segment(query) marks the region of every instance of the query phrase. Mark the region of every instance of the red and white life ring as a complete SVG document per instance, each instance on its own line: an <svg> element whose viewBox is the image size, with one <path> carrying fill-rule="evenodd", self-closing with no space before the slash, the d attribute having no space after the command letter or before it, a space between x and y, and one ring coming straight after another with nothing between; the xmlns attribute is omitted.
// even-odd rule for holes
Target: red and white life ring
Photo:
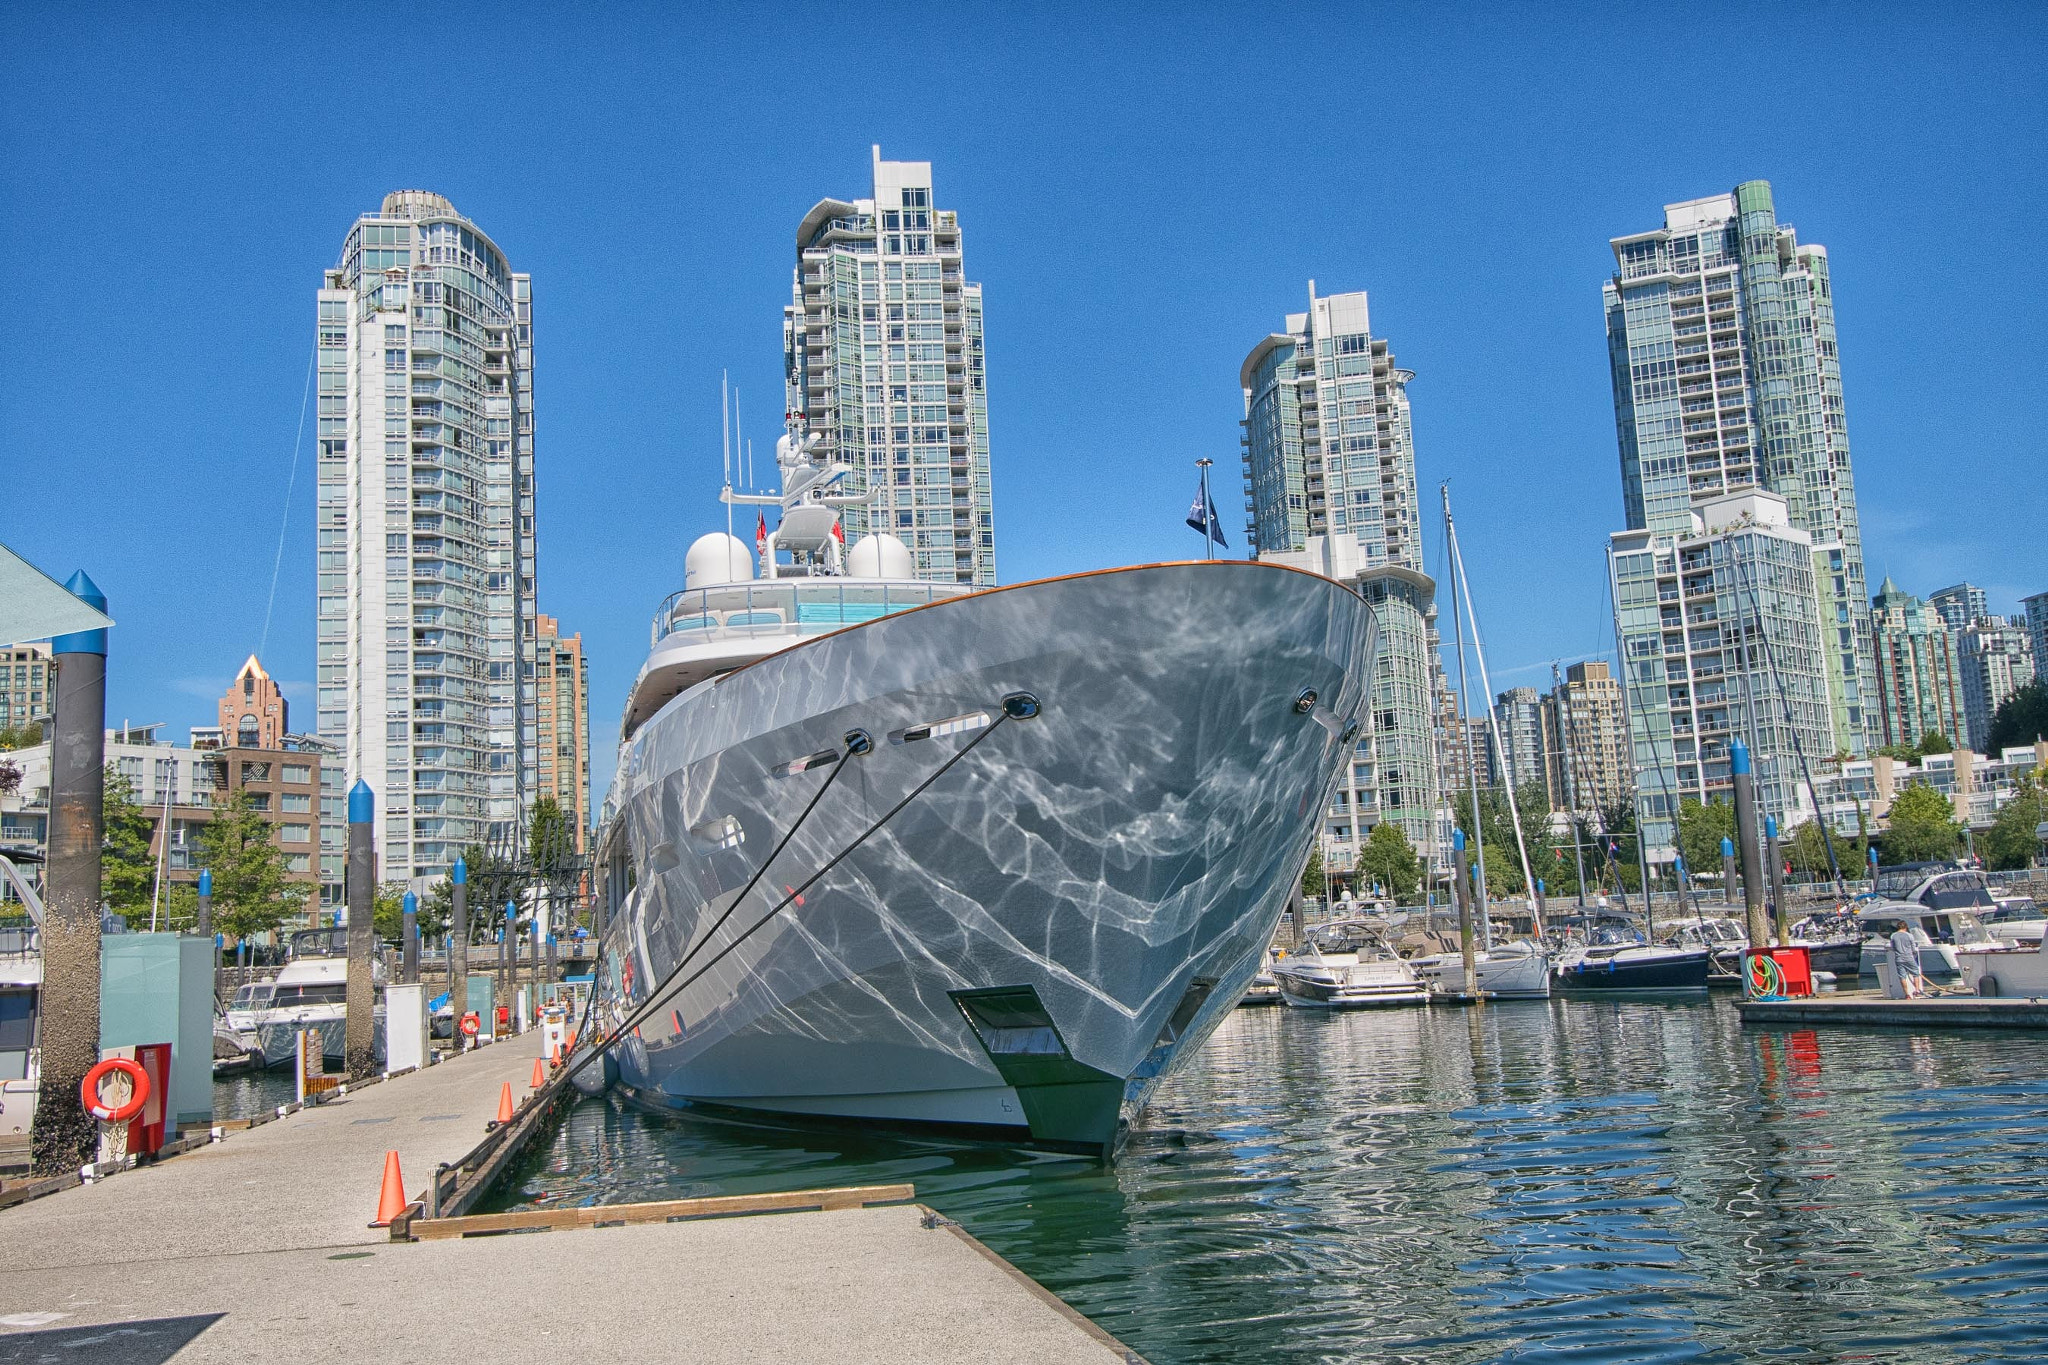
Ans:
<svg viewBox="0 0 2048 1365"><path fill-rule="evenodd" d="M109 1058L98 1063L88 1071L81 1084L81 1103L96 1119L111 1123L127 1122L140 1114L149 1096L150 1082L146 1070L138 1063L128 1058ZM101 1102L100 1087L105 1078L118 1073L128 1077L131 1084L131 1095L127 1103L111 1109Z"/></svg>
<svg viewBox="0 0 2048 1365"><path fill-rule="evenodd" d="M459 1027L464 1035L473 1037L479 1034L481 1026L479 1017L475 1012L465 1013L461 1020Z"/></svg>

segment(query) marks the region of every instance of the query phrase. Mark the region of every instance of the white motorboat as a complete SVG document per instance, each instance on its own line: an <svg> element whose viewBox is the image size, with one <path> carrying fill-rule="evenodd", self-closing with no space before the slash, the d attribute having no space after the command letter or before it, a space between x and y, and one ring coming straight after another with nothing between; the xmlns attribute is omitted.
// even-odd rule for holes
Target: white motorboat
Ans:
<svg viewBox="0 0 2048 1365"><path fill-rule="evenodd" d="M310 1030L319 1033L324 1059L339 1063L345 1060L346 1042L348 958L345 927L297 931L290 937L289 960L271 981L268 1001L245 1011L256 1037L256 1047L247 1050L259 1053L266 1069L289 1064L295 1055L297 1034ZM382 1007L380 995L373 1024L376 1052L382 1054ZM380 994L386 980L382 962L372 960L373 983Z"/></svg>
<svg viewBox="0 0 2048 1365"><path fill-rule="evenodd" d="M1352 921L1322 925L1310 934L1304 951L1275 961L1271 969L1282 1001L1290 1006L1341 1010L1426 1005L1430 991L1413 966L1400 958L1379 933Z"/></svg>
<svg viewBox="0 0 2048 1365"><path fill-rule="evenodd" d="M1246 991L1311 850L1326 795L1353 748L1371 676L1377 629L1365 600L1338 582L1268 563L1208 561L1109 570L986 590L915 579L910 551L884 533L842 549L835 489L854 471L829 460L797 426L778 443L780 525L757 535L763 559L732 535L703 536L686 556L686 587L663 602L622 718L618 772L595 848L605 925L596 971L595 1036L615 1039L616 1084L635 1102L964 1129L1042 1145L1110 1154L1163 1075L1192 1052Z"/></svg>
<svg viewBox="0 0 2048 1365"><path fill-rule="evenodd" d="M1967 946L1993 947L2007 943L1990 932L1970 909L1938 908L1914 901L1881 901L1866 904L1857 911L1857 920L1867 934L1860 952L1860 974L1874 976L1889 955L1889 936L1896 925L1904 924L1918 943L1921 974L1931 981L1955 981L1962 975L1956 949Z"/></svg>
<svg viewBox="0 0 2048 1365"><path fill-rule="evenodd" d="M1994 936L2022 947L2032 947L2040 945L2048 928L2048 918L2044 918L2041 909L2030 896L1998 895L1993 908L1980 912L1979 918Z"/></svg>
<svg viewBox="0 0 2048 1365"><path fill-rule="evenodd" d="M1496 943L1492 948L1475 952L1475 979L1479 990L1495 999L1549 999L1552 990L1548 955L1539 945L1524 939ZM1464 991L1462 952L1446 952L1408 959L1433 994L1458 994Z"/></svg>
<svg viewBox="0 0 2048 1365"><path fill-rule="evenodd" d="M1272 1006L1280 1003L1280 994L1277 982L1272 973L1272 967L1276 959L1273 949L1269 947L1266 952L1261 967L1238 1002L1240 1007Z"/></svg>
<svg viewBox="0 0 2048 1365"><path fill-rule="evenodd" d="M33 1128L39 1082L39 1007L44 963L34 934L22 934L23 946L0 950L0 1150L25 1150Z"/></svg>
<svg viewBox="0 0 2048 1365"><path fill-rule="evenodd" d="M1972 944L1958 945L1953 951L1963 981L1974 994L1986 997L2020 997L2035 998L2048 996L2048 950L2037 944Z"/></svg>
<svg viewBox="0 0 2048 1365"><path fill-rule="evenodd" d="M275 986L274 978L265 978L259 981L241 984L224 1008L222 1021L243 1052L261 1052L257 1030L258 1016L272 1005Z"/></svg>

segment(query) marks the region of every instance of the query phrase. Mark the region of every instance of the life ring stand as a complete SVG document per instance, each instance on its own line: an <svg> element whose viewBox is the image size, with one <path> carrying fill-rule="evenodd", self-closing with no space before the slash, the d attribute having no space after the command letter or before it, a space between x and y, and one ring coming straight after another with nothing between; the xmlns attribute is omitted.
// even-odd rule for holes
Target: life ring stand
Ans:
<svg viewBox="0 0 2048 1365"><path fill-rule="evenodd" d="M462 1033L466 1036L475 1037L480 1033L481 1025L479 1017L474 1011L462 1015L459 1026Z"/></svg>
<svg viewBox="0 0 2048 1365"><path fill-rule="evenodd" d="M81 1084L81 1103L98 1120L109 1123L126 1123L141 1113L149 1096L150 1084L148 1074L140 1064L131 1059L118 1057L102 1060L87 1072ZM100 1101L100 1085L108 1077L116 1073L126 1075L130 1080L132 1093L128 1102L116 1108L109 1109Z"/></svg>

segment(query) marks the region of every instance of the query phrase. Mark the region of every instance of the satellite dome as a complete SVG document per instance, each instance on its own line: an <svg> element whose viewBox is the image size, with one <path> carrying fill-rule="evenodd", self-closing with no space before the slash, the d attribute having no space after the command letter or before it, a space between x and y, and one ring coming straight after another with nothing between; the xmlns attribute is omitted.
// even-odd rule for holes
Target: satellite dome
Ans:
<svg viewBox="0 0 2048 1365"><path fill-rule="evenodd" d="M914 563L910 550L895 536L885 533L864 535L847 551L846 570L849 577L879 579L910 579L914 577Z"/></svg>
<svg viewBox="0 0 2048 1365"><path fill-rule="evenodd" d="M714 532L698 538L687 550L685 568L685 588L694 589L751 581L755 575L753 553L743 541L726 533Z"/></svg>

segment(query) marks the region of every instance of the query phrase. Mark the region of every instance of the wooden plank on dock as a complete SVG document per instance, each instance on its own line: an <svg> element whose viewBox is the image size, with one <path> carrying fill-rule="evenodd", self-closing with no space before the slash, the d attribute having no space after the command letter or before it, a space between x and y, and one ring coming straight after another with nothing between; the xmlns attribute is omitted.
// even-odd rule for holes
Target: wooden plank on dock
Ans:
<svg viewBox="0 0 2048 1365"><path fill-rule="evenodd" d="M911 1183L857 1187L845 1187L609 1205L523 1210L514 1212L411 1221L407 1230L413 1239L434 1240L483 1234L659 1222L782 1211L851 1209L870 1205L911 1202L916 1194Z"/></svg>
<svg viewBox="0 0 2048 1365"><path fill-rule="evenodd" d="M2048 1028L2048 1000L2036 998L1983 998L1963 996L1895 1000L1873 995L1848 998L1820 996L1800 999L1739 1001L1738 1008L1745 1023L1786 1023L1925 1028Z"/></svg>

